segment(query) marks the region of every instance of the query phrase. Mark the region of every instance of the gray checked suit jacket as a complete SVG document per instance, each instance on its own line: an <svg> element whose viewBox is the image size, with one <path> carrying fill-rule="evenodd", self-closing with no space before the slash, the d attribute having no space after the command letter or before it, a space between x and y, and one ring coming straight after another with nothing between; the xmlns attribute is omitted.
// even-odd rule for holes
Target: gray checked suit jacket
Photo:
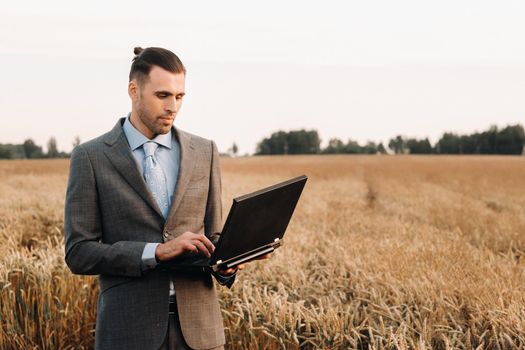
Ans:
<svg viewBox="0 0 525 350"><path fill-rule="evenodd" d="M141 258L146 242L162 242L172 239L186 231L205 234L209 237L222 229L221 183L217 149L215 142L172 128L180 144L181 156L179 176L168 219L164 219L143 178L139 171L122 128L123 117L111 131L74 149L71 158L65 208L65 261L73 273L92 275L99 274L100 290L97 309L96 332L96 349L158 349L165 337L168 325L169 273L156 270L143 272L141 268ZM223 324L211 274L190 274L185 275L173 275L181 327L186 343L194 349L207 349L225 344Z"/></svg>

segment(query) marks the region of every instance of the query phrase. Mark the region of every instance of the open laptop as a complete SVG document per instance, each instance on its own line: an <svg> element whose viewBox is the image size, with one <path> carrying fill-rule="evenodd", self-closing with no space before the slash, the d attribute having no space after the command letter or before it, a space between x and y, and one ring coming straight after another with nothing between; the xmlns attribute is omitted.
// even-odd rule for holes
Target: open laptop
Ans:
<svg viewBox="0 0 525 350"><path fill-rule="evenodd" d="M252 260L275 250L282 244L284 234L306 182L308 177L303 175L288 180L233 199L233 202L219 239L215 245L215 249L210 258L206 258L204 254L186 253L181 256L167 262L160 262L157 268L170 271L215 271L227 269Z"/></svg>

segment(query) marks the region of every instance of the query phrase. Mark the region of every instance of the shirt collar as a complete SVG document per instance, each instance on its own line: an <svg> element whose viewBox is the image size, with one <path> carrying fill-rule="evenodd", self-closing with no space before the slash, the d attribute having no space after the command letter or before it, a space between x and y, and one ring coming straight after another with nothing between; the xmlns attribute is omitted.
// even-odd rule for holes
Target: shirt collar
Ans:
<svg viewBox="0 0 525 350"><path fill-rule="evenodd" d="M128 114L123 126L123 130L127 139L129 144L132 151L142 146L142 145L150 140L132 125L129 119L131 114ZM169 149L173 148L172 147L172 129L168 133L164 134L159 134L151 140Z"/></svg>

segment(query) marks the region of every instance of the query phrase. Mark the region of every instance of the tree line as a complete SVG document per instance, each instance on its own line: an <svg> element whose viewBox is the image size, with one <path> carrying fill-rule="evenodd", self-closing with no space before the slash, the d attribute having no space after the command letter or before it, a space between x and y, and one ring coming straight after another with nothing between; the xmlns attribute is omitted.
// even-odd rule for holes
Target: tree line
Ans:
<svg viewBox="0 0 525 350"><path fill-rule="evenodd" d="M428 138L420 139L406 137L402 135L398 135L389 140L388 147L394 154L525 154L525 133L522 124L508 126L500 129L496 126L492 126L486 131L463 135L450 132L445 132L433 146ZM320 148L321 140L316 130L302 130L287 131L279 131L272 133L270 137L265 138L257 144L256 155L293 154L384 154L388 153L383 143L370 141L363 145L350 138L346 143L337 138L330 139L326 148Z"/></svg>
<svg viewBox="0 0 525 350"><path fill-rule="evenodd" d="M427 138L423 139L407 138L399 135L389 141L389 147L395 154L501 154L514 155L525 154L525 132L522 125L510 125L500 129L496 126L492 126L486 131L463 135L450 132L444 133L436 143L432 146Z"/></svg>
<svg viewBox="0 0 525 350"><path fill-rule="evenodd" d="M486 131L463 135L446 131L433 146L428 138L420 139L398 135L388 141L388 147L392 153L397 154L507 154L512 155L525 154L525 132L522 125L518 124L499 128L493 125ZM302 130L278 131L260 141L257 145L255 155L302 154L384 154L388 153L383 143L370 141L362 145L350 138L346 143L337 138L331 138L325 148L321 148L321 141L317 130ZM52 137L48 140L46 152L31 139L27 139L21 144L0 144L0 159L68 158L71 154L64 152L58 151L56 139ZM238 151L235 142L228 152L235 155ZM80 144L80 139L77 135L73 142L73 148Z"/></svg>
<svg viewBox="0 0 525 350"><path fill-rule="evenodd" d="M51 158L67 158L71 155L66 152L59 151L55 137L51 137L47 143L47 152L44 152L42 146L37 145L32 139L27 139L21 144L0 144L0 159L28 159ZM80 144L80 139L77 135L73 142L73 148Z"/></svg>

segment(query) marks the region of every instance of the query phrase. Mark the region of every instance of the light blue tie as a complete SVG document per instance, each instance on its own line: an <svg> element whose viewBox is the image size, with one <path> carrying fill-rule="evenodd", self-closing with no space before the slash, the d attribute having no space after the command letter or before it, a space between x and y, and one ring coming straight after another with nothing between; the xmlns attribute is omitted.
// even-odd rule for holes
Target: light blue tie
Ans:
<svg viewBox="0 0 525 350"><path fill-rule="evenodd" d="M164 217L167 218L169 207L167 185L165 176L155 156L155 152L158 147L158 144L152 141L148 141L142 145L145 155L144 178Z"/></svg>

